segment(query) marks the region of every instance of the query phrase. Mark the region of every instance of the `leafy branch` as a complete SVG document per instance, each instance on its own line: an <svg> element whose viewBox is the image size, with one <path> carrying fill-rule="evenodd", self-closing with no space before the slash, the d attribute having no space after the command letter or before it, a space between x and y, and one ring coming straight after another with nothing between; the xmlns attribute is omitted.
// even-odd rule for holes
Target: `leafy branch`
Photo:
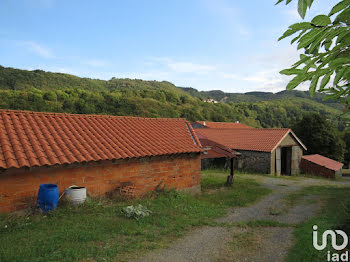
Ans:
<svg viewBox="0 0 350 262"><path fill-rule="evenodd" d="M309 91L312 96L316 91L327 94L326 99L332 99L346 104L346 111L350 111L350 89L349 85L350 75L350 0L343 0L334 6L328 15L317 15L309 22L303 22L294 24L289 27L279 39L280 40L296 34L297 36L291 40L291 44L296 42L298 50L303 49L304 53L300 55L300 59L291 68L282 70L280 73L286 75L292 75L296 76L286 85L288 90L294 89L302 83L307 81L311 81ZM301 17L305 18L306 12L311 6L314 0L298 0L298 11ZM278 0L277 4L284 1L288 4L293 0Z"/></svg>

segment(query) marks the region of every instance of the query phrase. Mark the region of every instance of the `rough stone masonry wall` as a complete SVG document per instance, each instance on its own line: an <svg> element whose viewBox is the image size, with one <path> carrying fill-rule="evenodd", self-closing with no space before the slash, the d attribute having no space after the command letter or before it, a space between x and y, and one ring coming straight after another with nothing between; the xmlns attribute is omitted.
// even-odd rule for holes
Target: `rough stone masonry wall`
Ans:
<svg viewBox="0 0 350 262"><path fill-rule="evenodd" d="M209 169L213 168L226 169L230 167L230 161L226 161L228 160L224 157L220 158L206 158L201 160L201 168L202 170Z"/></svg>
<svg viewBox="0 0 350 262"><path fill-rule="evenodd" d="M242 170L250 172L259 173L264 173L269 174L270 172L270 163L271 153L267 152L249 151L242 150L238 150L238 152L242 154L236 158L238 159L235 162L235 167Z"/></svg>
<svg viewBox="0 0 350 262"><path fill-rule="evenodd" d="M67 187L72 185L85 186L89 195L94 196L102 195L119 189L124 185L131 185L135 187L135 194L140 196L155 189L160 184L166 185L169 188L175 188L185 190L200 191L200 177L201 165L200 154L182 154L180 155L164 156L125 160L96 162L84 164L75 164L63 166L51 167L39 167L28 169L12 169L4 171L0 173L0 212L9 212L35 205L38 191L40 184L47 183L57 184L61 195Z"/></svg>

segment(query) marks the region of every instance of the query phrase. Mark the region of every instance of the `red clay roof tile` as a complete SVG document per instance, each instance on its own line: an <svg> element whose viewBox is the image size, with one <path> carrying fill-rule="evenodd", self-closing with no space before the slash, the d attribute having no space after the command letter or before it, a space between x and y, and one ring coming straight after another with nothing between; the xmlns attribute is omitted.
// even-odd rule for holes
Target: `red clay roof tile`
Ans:
<svg viewBox="0 0 350 262"><path fill-rule="evenodd" d="M292 130L288 129L265 129L259 128L227 129L205 128L201 128L199 129L195 129L196 134L200 139L205 138L214 141L227 147L232 149L239 150L247 150L256 151L271 152L275 147L282 139L286 135Z"/></svg>
<svg viewBox="0 0 350 262"><path fill-rule="evenodd" d="M166 119L96 115L85 115L54 113L46 113L9 110L0 110L0 168L43 166L44 165L67 164L77 162L82 162L130 158L195 152L201 152L200 143L189 123L183 119Z"/></svg>
<svg viewBox="0 0 350 262"><path fill-rule="evenodd" d="M323 156L318 154L313 154L315 155L306 155L301 158L311 162L312 162L318 165L323 166L331 170L337 171L341 169L342 168L344 164L340 162L334 160Z"/></svg>

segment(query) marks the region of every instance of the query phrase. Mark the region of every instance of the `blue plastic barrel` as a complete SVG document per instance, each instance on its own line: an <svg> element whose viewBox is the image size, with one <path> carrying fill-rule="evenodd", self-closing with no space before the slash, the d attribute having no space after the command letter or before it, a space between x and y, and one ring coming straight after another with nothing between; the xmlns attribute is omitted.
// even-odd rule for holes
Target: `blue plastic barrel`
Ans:
<svg viewBox="0 0 350 262"><path fill-rule="evenodd" d="M39 189L37 201L39 207L43 212L47 212L56 208L58 204L59 197L59 193L58 186L54 184L41 184Z"/></svg>

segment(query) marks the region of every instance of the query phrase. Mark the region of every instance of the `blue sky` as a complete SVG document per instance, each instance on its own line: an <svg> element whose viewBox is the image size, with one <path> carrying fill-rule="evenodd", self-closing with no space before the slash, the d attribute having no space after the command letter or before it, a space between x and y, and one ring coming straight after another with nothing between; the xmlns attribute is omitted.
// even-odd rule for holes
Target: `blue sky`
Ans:
<svg viewBox="0 0 350 262"><path fill-rule="evenodd" d="M277 72L287 67L297 60L298 54L295 46L289 46L290 39L277 42L278 37L284 32L291 23L300 21L295 5L274 5L275 1L265 0L178 0L174 1L148 0L29 0L0 0L0 65L30 70L41 69L48 71L68 73L84 77L104 79L116 78L135 78L149 80L169 81L178 86L192 87L201 90L222 90L228 92L268 91L275 92L283 90L289 78L282 76ZM312 17L317 14L328 12L338 0L316 0L307 18Z"/></svg>

